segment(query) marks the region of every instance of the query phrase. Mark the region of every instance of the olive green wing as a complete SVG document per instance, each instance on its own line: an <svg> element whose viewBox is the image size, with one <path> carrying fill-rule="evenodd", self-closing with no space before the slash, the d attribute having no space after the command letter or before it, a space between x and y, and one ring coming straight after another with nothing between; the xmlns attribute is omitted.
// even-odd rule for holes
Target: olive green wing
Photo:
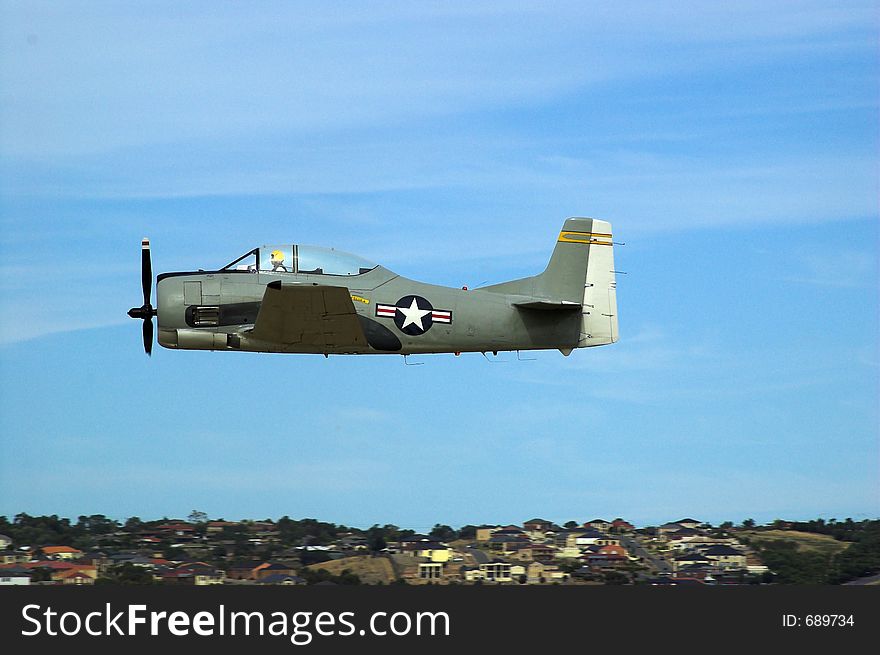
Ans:
<svg viewBox="0 0 880 655"><path fill-rule="evenodd" d="M312 347L319 352L330 352L348 349L366 349L368 345L350 295L349 289L345 287L319 285L283 284L278 280L267 285L253 329L249 336L259 340L291 346Z"/></svg>

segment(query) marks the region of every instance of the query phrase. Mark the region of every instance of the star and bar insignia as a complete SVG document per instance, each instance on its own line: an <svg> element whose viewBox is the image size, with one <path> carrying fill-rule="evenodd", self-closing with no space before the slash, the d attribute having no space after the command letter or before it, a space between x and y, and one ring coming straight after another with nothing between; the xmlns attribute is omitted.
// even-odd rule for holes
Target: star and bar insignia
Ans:
<svg viewBox="0 0 880 655"><path fill-rule="evenodd" d="M428 331L434 323L447 324L452 324L452 311L434 309L430 302L421 296L407 295L398 300L395 305L376 303L376 317L393 318L396 325L404 333L411 336L419 335Z"/></svg>

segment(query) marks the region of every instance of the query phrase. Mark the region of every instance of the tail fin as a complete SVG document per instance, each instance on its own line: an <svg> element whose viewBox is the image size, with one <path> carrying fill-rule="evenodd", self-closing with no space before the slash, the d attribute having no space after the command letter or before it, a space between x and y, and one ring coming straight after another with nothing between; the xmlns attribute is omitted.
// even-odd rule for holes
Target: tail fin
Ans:
<svg viewBox="0 0 880 655"><path fill-rule="evenodd" d="M528 296L568 304L582 305L581 333L578 348L615 343L618 339L618 325L616 291L611 224L602 220L586 218L569 218L565 222L547 267L540 275L482 288L491 292Z"/></svg>

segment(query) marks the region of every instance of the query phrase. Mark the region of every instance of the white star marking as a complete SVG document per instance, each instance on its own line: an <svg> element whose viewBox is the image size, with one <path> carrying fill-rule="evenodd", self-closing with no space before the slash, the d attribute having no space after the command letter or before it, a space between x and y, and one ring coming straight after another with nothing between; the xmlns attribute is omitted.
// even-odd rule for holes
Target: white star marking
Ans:
<svg viewBox="0 0 880 655"><path fill-rule="evenodd" d="M420 330L424 331L425 329L422 323L422 318L427 315L432 313L432 310L423 310L418 307L416 299L414 297L409 308L400 307L396 308L404 314L405 319L401 328L402 330L411 324L417 325Z"/></svg>

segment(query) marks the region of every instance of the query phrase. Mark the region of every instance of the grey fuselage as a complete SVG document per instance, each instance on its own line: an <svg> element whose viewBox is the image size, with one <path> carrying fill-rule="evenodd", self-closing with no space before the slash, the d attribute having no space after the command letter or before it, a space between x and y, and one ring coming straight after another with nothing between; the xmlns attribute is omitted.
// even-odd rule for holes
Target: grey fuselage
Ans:
<svg viewBox="0 0 880 655"><path fill-rule="evenodd" d="M519 296L477 289L467 290L427 284L402 277L380 266L356 275L258 272L231 270L167 273L158 276L158 342L167 348L234 351L338 354L413 354L504 351L539 349L560 349L565 351L578 347L581 337L582 315L580 311L556 311L524 310L513 305ZM251 335L268 284L279 281L283 284L347 288L368 346L340 345L328 346L260 341ZM418 297L415 306L424 312L426 306L434 310L406 325L407 317L398 307L403 300L403 310L411 306L411 297Z"/></svg>

